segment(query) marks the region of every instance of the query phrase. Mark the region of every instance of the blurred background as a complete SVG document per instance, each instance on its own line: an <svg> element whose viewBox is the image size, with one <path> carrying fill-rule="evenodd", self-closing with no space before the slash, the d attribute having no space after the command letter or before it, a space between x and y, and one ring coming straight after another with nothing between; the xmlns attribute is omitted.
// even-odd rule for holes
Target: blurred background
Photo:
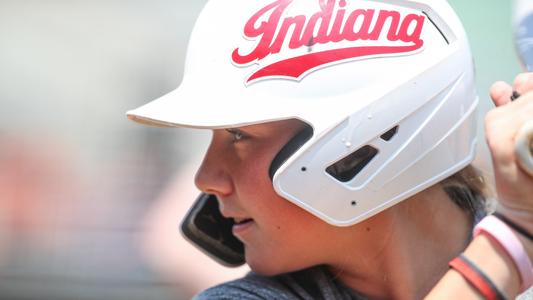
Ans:
<svg viewBox="0 0 533 300"><path fill-rule="evenodd" d="M192 177L210 137L207 132L179 129L164 129L143 127L128 121L125 112L173 90L181 81L186 45L193 23L206 0L105 0L0 0L0 299L188 299L202 288L245 274L247 268L227 269L210 261L181 238L178 228L181 219L197 194ZM511 4L506 0L450 0L462 19L469 34L477 66L478 85L481 98L480 123L480 149L477 163L486 174L490 174L482 125L483 116L492 106L487 95L488 88L494 80L511 81L520 69L512 42L511 27Z"/></svg>

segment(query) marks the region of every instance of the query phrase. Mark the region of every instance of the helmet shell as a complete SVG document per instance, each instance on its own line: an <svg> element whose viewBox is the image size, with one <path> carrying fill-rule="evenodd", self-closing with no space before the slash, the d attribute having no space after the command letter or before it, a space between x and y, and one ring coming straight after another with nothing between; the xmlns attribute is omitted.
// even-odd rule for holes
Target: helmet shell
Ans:
<svg viewBox="0 0 533 300"><path fill-rule="evenodd" d="M178 89L127 114L132 120L163 126L181 126L199 128L229 128L294 118L303 121L313 128L313 136L278 168L273 177L273 186L278 194L327 222L339 226L355 224L442 180L473 161L476 137L475 120L477 101L472 57L464 30L456 14L445 0L232 0L210 0L197 21L190 40L183 81ZM372 155L362 166L355 164L349 178L340 178L329 168L350 159L361 150L371 149Z"/></svg>

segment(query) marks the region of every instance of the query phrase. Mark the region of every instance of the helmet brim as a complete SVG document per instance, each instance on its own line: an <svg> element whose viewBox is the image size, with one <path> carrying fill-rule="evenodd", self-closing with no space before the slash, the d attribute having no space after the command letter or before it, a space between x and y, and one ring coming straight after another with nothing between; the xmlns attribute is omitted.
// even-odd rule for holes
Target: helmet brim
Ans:
<svg viewBox="0 0 533 300"><path fill-rule="evenodd" d="M163 96L126 113L127 117L131 120L141 124L162 127L182 127L202 129L210 129L231 128L295 118L301 119L300 110L296 106L292 109L283 98L256 99L262 95L246 93L231 96L231 99L220 98L221 93L216 91L223 91L224 87L217 87L210 84L209 88L196 86L190 82L184 81L178 88ZM280 110L278 105L283 105L284 109Z"/></svg>

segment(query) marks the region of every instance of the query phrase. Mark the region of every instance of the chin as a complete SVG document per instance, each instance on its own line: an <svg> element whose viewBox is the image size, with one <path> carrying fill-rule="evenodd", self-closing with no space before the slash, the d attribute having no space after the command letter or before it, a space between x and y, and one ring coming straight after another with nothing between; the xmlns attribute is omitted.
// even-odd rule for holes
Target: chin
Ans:
<svg viewBox="0 0 533 300"><path fill-rule="evenodd" d="M275 261L268 259L263 259L263 261L257 261L253 259L248 259L247 257L246 261L251 270L255 273L264 276L273 276L288 272L277 266L275 266Z"/></svg>
<svg viewBox="0 0 533 300"><path fill-rule="evenodd" d="M297 271L305 267L298 267L290 265L275 259L273 259L273 256L267 257L251 257L248 255L246 255L246 262L252 271L257 274L264 276L274 276L286 273Z"/></svg>

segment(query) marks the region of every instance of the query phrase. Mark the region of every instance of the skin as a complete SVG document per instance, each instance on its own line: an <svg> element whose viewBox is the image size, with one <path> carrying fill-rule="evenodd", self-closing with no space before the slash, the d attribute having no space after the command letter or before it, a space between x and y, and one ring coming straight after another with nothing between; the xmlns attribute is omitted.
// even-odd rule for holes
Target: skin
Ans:
<svg viewBox="0 0 533 300"><path fill-rule="evenodd" d="M512 86L504 82L497 82L490 88L490 95L496 107L488 113L485 119L485 135L491 152L499 203L497 210L530 232L533 232L533 178L523 171L517 163L517 159L514 153L514 140L518 131L525 122L533 119L533 73L525 73L517 76ZM518 293L520 278L516 268L511 260L497 243L482 234L473 240L465 251L465 255L478 265L483 272L502 290L509 299L514 299ZM472 288L464 280L457 272L450 270L439 282L426 298L433 299L451 299L459 296L463 299L482 299L480 295ZM522 243L529 257L533 262L533 242L517 234ZM513 89L523 95L513 103L509 102Z"/></svg>
<svg viewBox="0 0 533 300"><path fill-rule="evenodd" d="M302 123L292 120L258 125L240 128L238 133L221 130L214 130L212 140L203 162L197 173L195 181L198 188L203 191L217 196L222 214L230 218L254 218L250 228L235 235L245 244L246 261L254 271L268 276L312 265L317 261L316 255L309 253L311 251L301 251L303 247L311 249L324 248L316 237L326 237L332 232L331 227L280 197L274 191L268 173L268 169L273 158L283 145L302 128ZM239 139L237 135L244 135ZM328 256L326 252L321 256Z"/></svg>
<svg viewBox="0 0 533 300"><path fill-rule="evenodd" d="M253 222L235 234L244 244L247 264L256 272L265 275L272 275L294 271L317 265L328 265L335 276L345 284L375 299L385 298L408 299L419 298L428 293L430 289L446 271L446 262L457 254L466 246L468 222L466 214L450 201L440 187L434 187L370 219L351 227L339 227L331 226L277 195L273 189L268 173L270 164L283 145L304 126L294 119L227 130L214 130L212 140L203 162L197 173L195 182L199 189L217 196L222 214L226 217L241 219L253 218ZM453 229L448 226L450 216L456 221Z"/></svg>
<svg viewBox="0 0 533 300"><path fill-rule="evenodd" d="M495 171L496 185L500 204L498 210L519 223L533 232L532 218L533 214L533 189L532 178L520 168L516 161L516 157L514 153L514 139L522 124L529 120L533 120L533 77L533 73L525 73L517 76L512 87L508 83L498 82L491 87L491 95L496 107L488 113L485 120L486 136L492 154L492 158ZM513 90L519 92L522 96L510 104L510 96Z"/></svg>
<svg viewBox="0 0 533 300"><path fill-rule="evenodd" d="M285 143L303 127L302 123L296 120L286 120L237 128L213 130L212 140L195 180L197 187L204 192L217 195L223 216L239 220L253 219L233 232L244 243L246 261L255 272L265 275L272 275L294 271L317 265L327 265L336 278L348 286L373 299L419 299L427 295L431 299L449 299L460 295L462 299L479 299L478 295L458 273L448 270L447 262L462 252L479 265L506 294L513 297L518 293L519 276L511 260L497 244L481 235L468 244L471 225L465 213L452 203L438 184L369 219L350 227L334 227L322 221L277 195L267 174L271 161ZM486 136L492 154L501 212L533 232L533 179L518 167L514 154L513 141L517 131L524 122L533 118L533 92L533 74L521 74L512 86L499 82L492 87L491 96L497 107L486 116ZM524 96L509 105L508 100L513 88ZM533 259L533 244L522 239L529 254Z"/></svg>

